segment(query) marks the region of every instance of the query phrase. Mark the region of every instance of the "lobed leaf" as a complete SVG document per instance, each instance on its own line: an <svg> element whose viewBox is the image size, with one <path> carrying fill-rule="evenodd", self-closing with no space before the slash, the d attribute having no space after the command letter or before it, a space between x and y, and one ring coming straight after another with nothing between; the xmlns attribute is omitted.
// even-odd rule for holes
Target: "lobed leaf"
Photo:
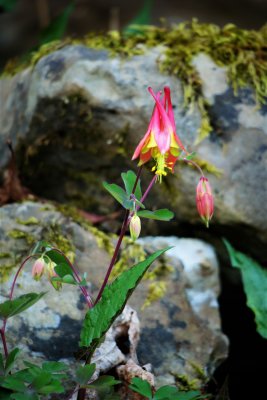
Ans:
<svg viewBox="0 0 267 400"><path fill-rule="evenodd" d="M131 294L149 267L152 263L156 259L170 248L165 248L154 253L145 260L137 264L131 268L125 271L104 289L101 299L94 307L87 311L81 332L80 343L80 347L88 347L99 342L102 337L107 331L115 319L121 312Z"/></svg>
<svg viewBox="0 0 267 400"><path fill-rule="evenodd" d="M133 188L136 181L137 176L136 175L133 171L130 170L125 173L122 173L121 176L123 180L125 187L127 195L130 196L131 193L132 195ZM140 179L139 179L134 193L133 193L138 200L140 200L142 196L141 186L140 183Z"/></svg>
<svg viewBox="0 0 267 400"><path fill-rule="evenodd" d="M131 385L129 385L129 388L138 393L151 399L153 398L152 391L150 384L147 381L137 377L136 377L131 380Z"/></svg>
<svg viewBox="0 0 267 400"><path fill-rule="evenodd" d="M89 364L84 366L80 366L76 371L76 382L80 384L81 385L86 385L94 373L96 368L96 364L92 363L94 364Z"/></svg>
<svg viewBox="0 0 267 400"><path fill-rule="evenodd" d="M146 210L142 210L137 212L137 215L142 218L145 218L157 220L167 221L171 220L174 216L174 213L167 209L161 209L153 211Z"/></svg>
<svg viewBox="0 0 267 400"><path fill-rule="evenodd" d="M20 352L20 349L16 348L14 348L9 354L6 360L5 369L5 375L7 375L11 370Z"/></svg>
<svg viewBox="0 0 267 400"><path fill-rule="evenodd" d="M108 184L107 182L103 182L103 185L106 190L107 190L122 206L124 202L129 200L127 195L124 189L123 189L119 186L115 184Z"/></svg>

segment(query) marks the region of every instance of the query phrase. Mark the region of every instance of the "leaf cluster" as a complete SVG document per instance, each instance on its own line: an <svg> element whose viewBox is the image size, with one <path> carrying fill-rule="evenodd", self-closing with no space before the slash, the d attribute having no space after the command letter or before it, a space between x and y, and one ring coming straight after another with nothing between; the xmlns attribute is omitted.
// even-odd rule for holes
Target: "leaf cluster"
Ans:
<svg viewBox="0 0 267 400"><path fill-rule="evenodd" d="M167 385L160 387L153 395L153 391L150 385L146 380L142 380L141 378L136 377L132 379L130 387L133 391L138 393L142 395L146 398L150 400L195 400L206 399L207 397L206 395L202 395L200 391L196 390L197 391L181 391L175 387Z"/></svg>
<svg viewBox="0 0 267 400"><path fill-rule="evenodd" d="M106 182L103 183L104 188L127 210L134 213L136 209L142 208L143 210L137 211L137 215L141 218L153 219L155 220L168 221L172 219L175 214L167 209L161 209L152 211L148 210L144 210L146 206L141 202L142 198L142 193L139 179L134 194L133 190L137 176L134 172L129 170L126 173L122 173L121 176L124 183L125 189L124 189L116 184L110 184Z"/></svg>
<svg viewBox="0 0 267 400"><path fill-rule="evenodd" d="M1 354L0 355L0 400L38 400L43 396L55 393L64 393L65 389L62 383L62 381L67 378L65 371L69 368L64 363L58 362L44 362L41 366L37 366L24 360L25 368L12 374L10 373L20 352L19 348L14 348L9 354L5 363Z"/></svg>

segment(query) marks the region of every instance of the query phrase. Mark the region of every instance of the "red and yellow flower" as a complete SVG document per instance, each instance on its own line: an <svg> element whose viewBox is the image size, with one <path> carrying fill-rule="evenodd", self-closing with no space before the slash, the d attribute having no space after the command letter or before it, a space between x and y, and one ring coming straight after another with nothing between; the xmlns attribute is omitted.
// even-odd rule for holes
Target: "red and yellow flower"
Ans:
<svg viewBox="0 0 267 400"><path fill-rule="evenodd" d="M150 86L148 89L155 101L155 105L147 131L145 135L138 145L132 157L133 160L139 157L139 166L141 166L152 158L156 163L152 170L158 175L160 182L163 176L167 175L167 170L171 170L173 172L174 165L180 154L183 151L187 153L181 141L176 132L175 123L170 91L169 87L165 87L163 98L161 98L161 92L155 94Z"/></svg>

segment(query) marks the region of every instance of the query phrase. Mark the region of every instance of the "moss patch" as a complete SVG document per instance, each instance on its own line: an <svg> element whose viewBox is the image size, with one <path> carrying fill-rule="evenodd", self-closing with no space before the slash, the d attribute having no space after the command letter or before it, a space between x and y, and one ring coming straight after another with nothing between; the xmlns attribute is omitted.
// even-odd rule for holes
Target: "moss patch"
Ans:
<svg viewBox="0 0 267 400"><path fill-rule="evenodd" d="M32 245L36 240L32 235L27 232L18 229L14 229L9 232L8 231L8 236L14 239L25 239L27 243L27 244Z"/></svg>
<svg viewBox="0 0 267 400"><path fill-rule="evenodd" d="M44 56L69 44L85 45L90 48L99 49L107 49L111 56L117 56L126 57L143 54L148 49L162 44L164 56L159 63L161 71L176 75L181 80L184 91L184 103L187 108L197 104L202 116L202 121L199 131L198 142L208 135L212 128L210 122L208 104L203 95L201 79L192 63L193 57L202 52L207 54L220 66L226 66L229 80L236 94L239 88L250 86L254 88L256 99L259 104L266 102L267 92L267 24L257 31L241 29L232 24L228 24L221 28L213 24L200 24L196 19L191 22L186 22L170 27L166 26L160 27L149 26L141 27L132 36L113 31L103 35L96 35L91 33L83 38L74 40L68 39L62 42L56 41L44 45L22 62L13 61L9 62L4 71L3 76L15 74L28 66L32 67Z"/></svg>

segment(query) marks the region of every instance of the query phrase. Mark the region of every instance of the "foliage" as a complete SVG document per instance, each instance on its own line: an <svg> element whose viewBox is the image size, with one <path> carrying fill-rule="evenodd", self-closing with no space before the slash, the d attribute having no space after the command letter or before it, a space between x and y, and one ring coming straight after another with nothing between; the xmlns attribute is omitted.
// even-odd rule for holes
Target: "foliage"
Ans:
<svg viewBox="0 0 267 400"><path fill-rule="evenodd" d="M0 318L2 318L6 319L18 314L24 311L33 305L37 302L47 293L44 292L40 292L42 293L29 293L22 295L17 298L12 300L8 300L0 304Z"/></svg>
<svg viewBox="0 0 267 400"><path fill-rule="evenodd" d="M107 182L103 182L104 187L124 208L131 211L131 212L135 211L137 207L145 208L141 201L142 199L142 193L139 180L135 191L132 195L132 191L136 177L135 173L132 171L127 171L127 173L122 173L122 178L125 186L125 190L119 186L115 184L108 184ZM157 220L166 221L171 220L174 216L173 212L172 212L167 209L161 209L153 211L146 210L142 211L138 211L137 214L139 217Z"/></svg>
<svg viewBox="0 0 267 400"><path fill-rule="evenodd" d="M42 45L53 41L62 39L66 31L68 22L71 15L74 9L75 4L73 0L69 4L58 17L54 19L48 27L44 29L42 33L39 41L39 45Z"/></svg>
<svg viewBox="0 0 267 400"><path fill-rule="evenodd" d="M106 286L100 301L91 309L86 314L81 333L80 346L83 347L96 346L101 339L117 316L120 314L131 294L153 261L166 251L169 249L167 248L156 252L151 255L145 260L141 262L119 275L110 285Z"/></svg>
<svg viewBox="0 0 267 400"><path fill-rule="evenodd" d="M240 269L245 292L246 294L248 307L253 311L258 333L263 337L267 339L267 300L266 296L267 290L267 270L260 266L257 262L246 255L235 250L227 240L224 240L225 245L229 254L231 263L233 267Z"/></svg>
<svg viewBox="0 0 267 400"><path fill-rule="evenodd" d="M11 11L15 8L18 1L19 0L0 0L0 6L6 11Z"/></svg>
<svg viewBox="0 0 267 400"><path fill-rule="evenodd" d="M74 381L83 388L92 389L96 389L100 392L110 392L110 388L120 382L116 380L111 376L101 376L94 380L92 378L96 368L96 364L89 364L77 367L73 378L69 366L62 362L46 361L40 366L24 361L25 368L19 371L15 372L11 375L10 372L13 367L20 350L16 348L11 351L5 363L0 353L0 400L39 400L50 394L62 393L66 393L66 388L63 386L65 381Z"/></svg>
<svg viewBox="0 0 267 400"><path fill-rule="evenodd" d="M201 395L201 391L189 391L185 392L180 390L173 386L166 385L161 387L153 394L153 391L150 385L146 380L142 380L141 378L136 377L133 378L129 387L134 391L144 396L150 400L198 400L202 399L207 398L207 396Z"/></svg>

